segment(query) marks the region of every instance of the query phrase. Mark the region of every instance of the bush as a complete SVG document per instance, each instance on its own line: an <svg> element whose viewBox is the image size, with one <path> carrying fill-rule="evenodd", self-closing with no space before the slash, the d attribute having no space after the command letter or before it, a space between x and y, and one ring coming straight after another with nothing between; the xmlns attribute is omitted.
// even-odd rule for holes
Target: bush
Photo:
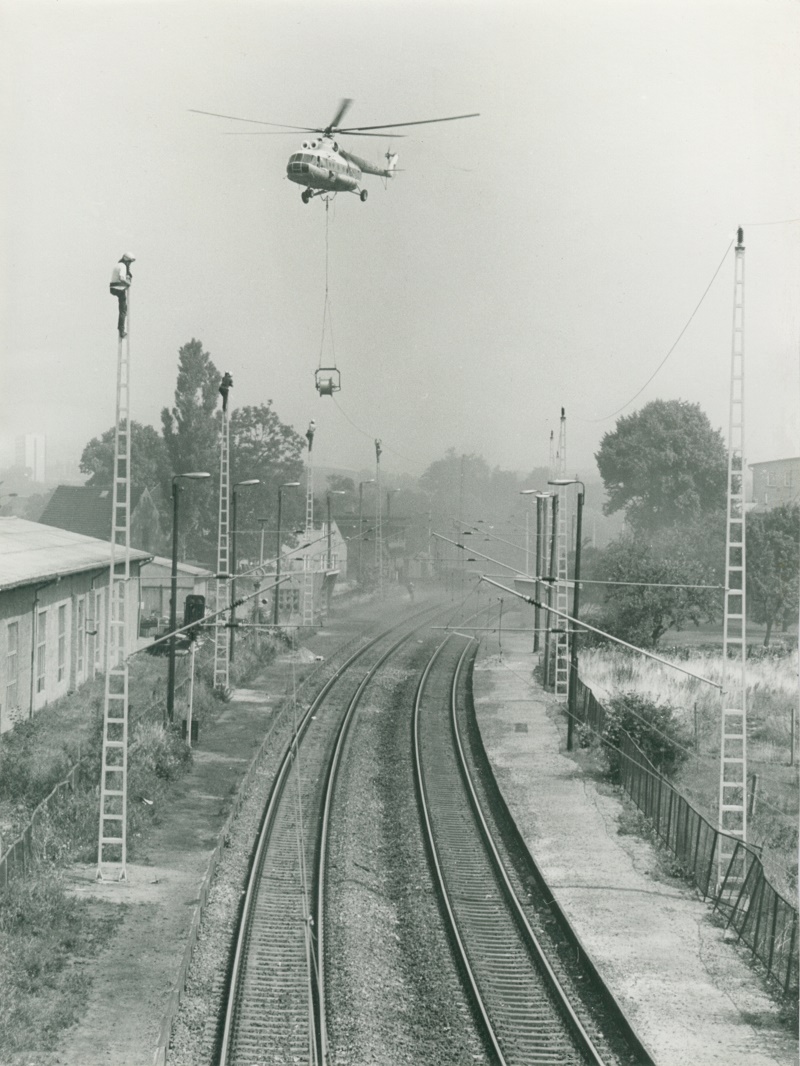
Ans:
<svg viewBox="0 0 800 1066"><path fill-rule="evenodd" d="M606 746L606 752L612 775L616 779L619 775L620 764L619 749L624 732L632 739L660 772L668 776L687 758L688 734L676 716L676 709L669 704L654 701L634 691L616 694L606 704L606 718L602 736Z"/></svg>

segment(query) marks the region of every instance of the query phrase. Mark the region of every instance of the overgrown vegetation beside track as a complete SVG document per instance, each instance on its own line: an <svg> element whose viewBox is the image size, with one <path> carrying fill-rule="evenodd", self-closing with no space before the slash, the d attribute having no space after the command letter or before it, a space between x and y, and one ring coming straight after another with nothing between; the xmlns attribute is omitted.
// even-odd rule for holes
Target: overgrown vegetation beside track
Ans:
<svg viewBox="0 0 800 1066"><path fill-rule="evenodd" d="M580 677L608 709L628 700L634 721L640 721L639 743L658 767L712 824L716 824L719 786L720 730L720 691L688 676L621 650L594 648L580 653ZM773 654L762 653L747 660L748 702L749 840L763 848L762 858L766 873L775 886L790 899L795 898L797 890L798 807L800 803L796 757L791 758L792 722L797 700L797 654L776 648ZM687 668L718 683L721 679L722 661L719 650L675 649L674 658ZM671 747L672 755L666 762L652 754L659 747ZM664 708L669 708L669 726L664 721Z"/></svg>
<svg viewBox="0 0 800 1066"><path fill-rule="evenodd" d="M42 808L37 816L25 876L12 876L5 890L0 889L0 1051L6 1054L47 1050L55 1046L59 1033L81 1016L92 977L85 964L98 954L123 916L123 908L77 899L66 889L63 872L70 863L92 863L96 860L99 807L97 788L100 770L103 711L103 678L43 710L0 739L0 825L4 826L5 848L29 820L35 808L80 758L78 785ZM141 655L131 662L131 723L128 770L128 854L131 861L144 858L150 829L159 823L173 784L191 765L191 750L176 730L163 728L167 660ZM240 641L231 681L241 685L275 655L275 643L269 638L251 636ZM223 703L212 691L209 664L199 668L194 691L194 717L207 727ZM175 707L176 727L184 715L181 693Z"/></svg>

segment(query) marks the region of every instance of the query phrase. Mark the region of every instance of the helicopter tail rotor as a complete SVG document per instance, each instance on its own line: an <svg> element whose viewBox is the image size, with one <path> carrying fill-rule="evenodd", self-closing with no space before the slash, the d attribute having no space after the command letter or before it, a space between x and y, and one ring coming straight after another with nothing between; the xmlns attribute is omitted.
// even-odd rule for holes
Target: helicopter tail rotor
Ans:
<svg viewBox="0 0 800 1066"><path fill-rule="evenodd" d="M392 177L396 169L399 156L397 153L393 153L389 148L384 155L387 162L386 173L386 177Z"/></svg>

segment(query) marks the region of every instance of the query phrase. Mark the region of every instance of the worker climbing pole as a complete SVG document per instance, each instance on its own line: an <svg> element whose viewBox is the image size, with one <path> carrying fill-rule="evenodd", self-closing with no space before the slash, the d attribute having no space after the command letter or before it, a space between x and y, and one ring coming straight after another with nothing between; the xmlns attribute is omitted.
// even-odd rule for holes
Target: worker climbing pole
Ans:
<svg viewBox="0 0 800 1066"><path fill-rule="evenodd" d="M130 593L130 495L131 491L130 380L130 294L132 257L123 254L113 271L110 291L119 301L117 355L116 417L115 424L109 578L105 633L105 668L103 735L100 788L97 880L127 880L127 777L129 714L129 679L127 658L131 612Z"/></svg>
<svg viewBox="0 0 800 1066"><path fill-rule="evenodd" d="M317 390L320 396L331 396L341 388L339 371L336 367L333 331L329 292L329 210L331 197L325 196L325 288L321 336L318 367L315 373L315 381ZM329 336L331 353L328 361L331 365L323 366L326 331Z"/></svg>
<svg viewBox="0 0 800 1066"><path fill-rule="evenodd" d="M230 469L229 465L230 429L228 406L228 393L233 384L232 376L226 372L223 376L219 389L222 400L222 414L220 438L220 468L217 573L215 584L214 612L220 612L229 606L231 585L229 573L230 557L229 549L230 515ZM230 645L229 632L224 623L224 615L218 613L215 626L214 675L214 690L225 695L230 689Z"/></svg>

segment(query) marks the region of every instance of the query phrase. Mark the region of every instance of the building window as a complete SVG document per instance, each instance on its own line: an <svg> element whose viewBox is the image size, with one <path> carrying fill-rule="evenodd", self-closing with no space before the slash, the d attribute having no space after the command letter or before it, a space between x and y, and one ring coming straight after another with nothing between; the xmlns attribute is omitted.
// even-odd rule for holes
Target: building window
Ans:
<svg viewBox="0 0 800 1066"><path fill-rule="evenodd" d="M77 602L77 637L76 660L76 672L79 677L83 677L85 654L86 620L85 607L85 600L82 596Z"/></svg>
<svg viewBox="0 0 800 1066"><path fill-rule="evenodd" d="M784 475L784 487L791 487L792 483L792 471L787 471Z"/></svg>
<svg viewBox="0 0 800 1066"><path fill-rule="evenodd" d="M7 627L7 652L6 675L6 694L5 699L7 709L17 708L18 703L18 680L19 660L18 656L19 644L19 622L8 622Z"/></svg>
<svg viewBox="0 0 800 1066"><path fill-rule="evenodd" d="M58 682L62 682L66 676L67 624L67 606L63 604L58 607L58 669L57 678Z"/></svg>
<svg viewBox="0 0 800 1066"><path fill-rule="evenodd" d="M45 690L46 682L46 645L47 611L43 610L38 612L37 617L37 637L36 660L36 690L38 694Z"/></svg>

